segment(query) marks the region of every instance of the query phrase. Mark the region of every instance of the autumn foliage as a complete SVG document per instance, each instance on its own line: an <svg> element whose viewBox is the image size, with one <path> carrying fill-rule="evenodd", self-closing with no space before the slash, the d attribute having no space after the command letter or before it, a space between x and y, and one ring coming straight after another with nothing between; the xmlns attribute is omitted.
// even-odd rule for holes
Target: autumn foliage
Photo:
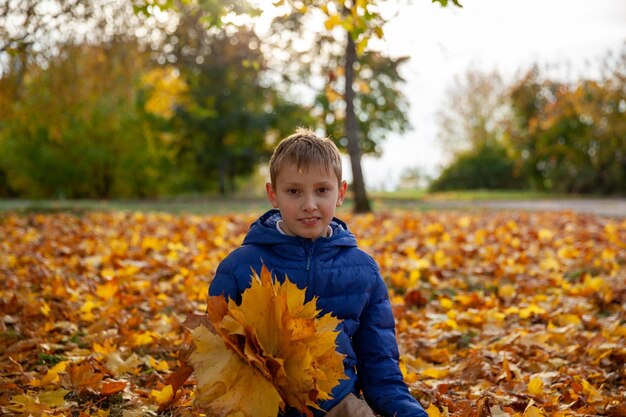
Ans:
<svg viewBox="0 0 626 417"><path fill-rule="evenodd" d="M402 369L410 389L432 416L524 416L625 415L626 369L626 220L571 213L482 212L464 213L454 212L428 213L390 212L374 215L344 216L363 248L375 257L388 284L397 324ZM183 325L186 316L205 312L207 287L219 261L240 242L254 216L204 216L131 213L33 214L8 214L0 216L0 414L10 415L87 416L200 415L204 410L194 403L194 392L200 381L181 360L181 348L191 341ZM228 319L227 334L242 322Z"/></svg>
<svg viewBox="0 0 626 417"><path fill-rule="evenodd" d="M267 269L263 268L260 275L253 274L251 287L243 292L241 304L237 305L233 300L225 301L224 297L210 296L208 302L208 323L202 324L202 316L196 316L192 332L195 349L190 358L197 378L196 403L212 415L221 416L260 417L274 417L288 405L312 417L308 406L318 408L315 402L332 398L330 392L344 377L343 356L336 352L335 340L338 334L336 329L340 322L329 314L319 317L315 300L305 302L305 291L300 289L287 278L282 284L276 280Z"/></svg>

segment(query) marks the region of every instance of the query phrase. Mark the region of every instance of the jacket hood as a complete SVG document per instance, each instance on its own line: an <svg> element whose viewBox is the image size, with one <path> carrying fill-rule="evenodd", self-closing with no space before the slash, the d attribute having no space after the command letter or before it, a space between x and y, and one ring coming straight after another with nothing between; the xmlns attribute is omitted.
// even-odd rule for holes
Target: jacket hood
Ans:
<svg viewBox="0 0 626 417"><path fill-rule="evenodd" d="M278 231L275 224L282 218L278 209L272 209L267 212L258 219L251 225L248 233L242 244L272 245L283 244L295 244L300 245L306 242L311 242L311 239L295 236L291 236L285 235ZM317 238L321 240L332 246L357 247L356 237L348 230L346 223L334 217L330 224L333 231L331 236L324 238Z"/></svg>

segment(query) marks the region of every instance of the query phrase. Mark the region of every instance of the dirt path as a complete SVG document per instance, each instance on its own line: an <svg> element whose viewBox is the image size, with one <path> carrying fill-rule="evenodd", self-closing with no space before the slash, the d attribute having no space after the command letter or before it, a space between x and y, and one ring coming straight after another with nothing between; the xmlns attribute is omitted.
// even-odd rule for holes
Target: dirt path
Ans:
<svg viewBox="0 0 626 417"><path fill-rule="evenodd" d="M621 198L617 199L568 199L504 201L498 200L464 201L451 201L429 202L428 205L434 207L457 209L469 208L474 209L478 208L493 209L519 210L542 211L560 211L569 210L577 212L590 213L605 216L622 218L626 218L626 199Z"/></svg>

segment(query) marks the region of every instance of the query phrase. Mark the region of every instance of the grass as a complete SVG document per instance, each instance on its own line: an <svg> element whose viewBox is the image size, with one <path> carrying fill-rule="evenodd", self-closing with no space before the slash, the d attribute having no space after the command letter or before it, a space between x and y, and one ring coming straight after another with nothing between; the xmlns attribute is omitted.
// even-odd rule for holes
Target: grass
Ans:
<svg viewBox="0 0 626 417"><path fill-rule="evenodd" d="M240 213L254 211L262 212L270 207L265 199L257 198L203 198L205 199L196 198L192 199L157 199L135 200L0 200L0 213L9 211L21 213L32 213L73 212L78 214L88 211L166 212L176 214L184 213L201 214L217 214Z"/></svg>
<svg viewBox="0 0 626 417"><path fill-rule="evenodd" d="M371 193L372 197L384 200L420 200L424 202L439 201L475 201L498 200L507 200L509 201L549 199L560 198L565 198L565 196L554 194L544 193L532 191L504 190L468 190L437 192L429 192L423 189L410 189L390 192L377 192Z"/></svg>
<svg viewBox="0 0 626 417"><path fill-rule="evenodd" d="M185 213L200 214L261 213L271 208L265 197L254 196L244 197L188 196L190 197L173 197L153 199L101 200L36 200L0 199L0 212L36 213L71 212L78 214L88 211L115 211L166 212L176 214ZM568 198L566 196L525 191L497 191L483 190L428 193L426 190L402 190L390 192L369 192L369 196L373 210L392 209L428 210L439 208L447 203L477 201L515 201ZM339 213L352 210L353 203L349 197Z"/></svg>

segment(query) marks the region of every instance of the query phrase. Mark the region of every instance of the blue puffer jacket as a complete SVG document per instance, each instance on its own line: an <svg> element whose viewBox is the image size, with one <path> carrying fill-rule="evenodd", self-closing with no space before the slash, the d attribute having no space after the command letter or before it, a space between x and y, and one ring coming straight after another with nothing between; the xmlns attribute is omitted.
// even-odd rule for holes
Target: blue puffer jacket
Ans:
<svg viewBox="0 0 626 417"><path fill-rule="evenodd" d="M259 273L263 264L282 281L285 275L300 288L306 288L307 301L317 296L317 306L322 314L331 313L342 321L337 339L337 350L345 355L344 364L347 380L343 380L333 390L333 399L320 404L322 409L329 410L349 393L358 394L362 390L367 402L376 412L385 416L409 417L428 417L419 403L412 397L403 381L398 364L398 351L394 330L394 321L386 287L376 263L368 254L357 248L356 239L343 222L337 219L332 222L333 233L331 237L313 240L284 235L276 229L276 222L281 219L278 210L270 210L252 225L242 245L221 262L209 290L210 295L223 295L240 302L242 292L250 286L251 268ZM294 409L287 409L284 416L292 417L301 416ZM312 410L315 417L322 417L325 413L317 410Z"/></svg>

